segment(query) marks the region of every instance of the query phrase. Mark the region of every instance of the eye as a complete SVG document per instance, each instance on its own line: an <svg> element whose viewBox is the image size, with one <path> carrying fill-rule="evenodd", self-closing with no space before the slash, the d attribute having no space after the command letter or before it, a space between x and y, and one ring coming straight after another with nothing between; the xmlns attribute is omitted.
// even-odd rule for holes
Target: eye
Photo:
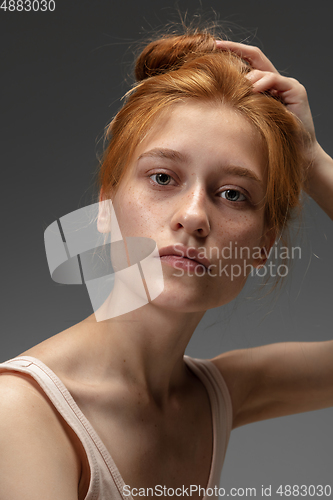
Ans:
<svg viewBox="0 0 333 500"><path fill-rule="evenodd" d="M221 192L221 197L226 199L229 201L233 202L246 201L247 198L246 198L244 194L243 195L240 191L233 189L228 189L226 190Z"/></svg>
<svg viewBox="0 0 333 500"><path fill-rule="evenodd" d="M153 182L155 182L160 185L168 185L172 179L172 177L166 173L160 172L161 173L156 173L149 176L155 181ZM156 177L155 178L155 179L152 178Z"/></svg>

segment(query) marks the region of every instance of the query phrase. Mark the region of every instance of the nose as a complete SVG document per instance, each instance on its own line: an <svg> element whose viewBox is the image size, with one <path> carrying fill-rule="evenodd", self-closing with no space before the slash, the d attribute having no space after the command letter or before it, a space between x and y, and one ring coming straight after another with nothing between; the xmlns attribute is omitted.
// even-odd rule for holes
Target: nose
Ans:
<svg viewBox="0 0 333 500"><path fill-rule="evenodd" d="M205 189L197 187L199 188L193 190L189 193L183 195L175 210L170 223L173 230L178 230L182 228L189 234L202 237L206 237L210 231L210 225L205 203Z"/></svg>

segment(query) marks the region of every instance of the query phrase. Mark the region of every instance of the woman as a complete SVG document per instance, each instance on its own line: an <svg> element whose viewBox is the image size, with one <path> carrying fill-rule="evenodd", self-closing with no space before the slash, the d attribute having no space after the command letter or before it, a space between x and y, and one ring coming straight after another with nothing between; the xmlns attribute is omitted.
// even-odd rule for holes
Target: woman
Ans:
<svg viewBox="0 0 333 500"><path fill-rule="evenodd" d="M195 360L184 356L185 347L206 310L230 302L241 291L252 268L260 268L298 203L302 186L332 218L333 210L330 200L333 189L333 162L317 144L305 89L295 80L281 76L257 48L214 39L207 33L188 34L184 36L163 38L147 46L137 61L136 75L139 82L109 128L111 137L100 173L101 186L98 230L107 234L110 222L104 201L110 199L123 237L149 237L156 242L163 271L164 287L162 293L142 307L118 316L110 314L104 321L97 321L94 315L1 365L0 478L0 498L42 498L57 499L128 498L157 485L171 489L165 496L185 496L192 484L195 499L210 496L206 490L217 485L231 428L264 419L331 406L333 398L330 380L332 343L280 344L225 353L211 360ZM223 263L222 250L230 245L248 250L243 257L235 252ZM127 292L129 285L117 279L110 298L118 301L118 291Z"/></svg>

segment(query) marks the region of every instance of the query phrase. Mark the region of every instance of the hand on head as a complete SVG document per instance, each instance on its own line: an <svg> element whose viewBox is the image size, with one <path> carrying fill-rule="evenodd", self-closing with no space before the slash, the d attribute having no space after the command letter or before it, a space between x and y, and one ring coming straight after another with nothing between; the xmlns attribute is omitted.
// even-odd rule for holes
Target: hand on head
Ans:
<svg viewBox="0 0 333 500"><path fill-rule="evenodd" d="M315 130L305 87L293 78L282 76L277 70L272 63L258 47L243 44L230 41L216 40L216 47L221 50L228 50L233 52L249 63L252 69L246 76L251 82L253 87L253 91L258 93L269 92L274 96L278 96L286 106L288 110L298 117L306 131L309 135L311 148L316 144Z"/></svg>

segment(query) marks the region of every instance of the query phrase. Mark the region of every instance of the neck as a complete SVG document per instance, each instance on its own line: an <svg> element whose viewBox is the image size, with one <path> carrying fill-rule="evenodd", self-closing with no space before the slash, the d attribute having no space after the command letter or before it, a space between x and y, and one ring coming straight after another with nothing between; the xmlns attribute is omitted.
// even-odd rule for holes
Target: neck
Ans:
<svg viewBox="0 0 333 500"><path fill-rule="evenodd" d="M186 347L194 331L204 314L204 311L194 312L181 312L159 307L153 303L149 303L144 306L128 313L101 322L97 322L94 314L84 321L93 323L93 334L91 334L92 328L87 328L94 342L91 342L93 351L98 357L99 374L102 378L113 376L122 377L127 383L132 384L143 390L156 400L162 401L170 395L173 389L179 386L185 379L187 371L183 359Z"/></svg>

